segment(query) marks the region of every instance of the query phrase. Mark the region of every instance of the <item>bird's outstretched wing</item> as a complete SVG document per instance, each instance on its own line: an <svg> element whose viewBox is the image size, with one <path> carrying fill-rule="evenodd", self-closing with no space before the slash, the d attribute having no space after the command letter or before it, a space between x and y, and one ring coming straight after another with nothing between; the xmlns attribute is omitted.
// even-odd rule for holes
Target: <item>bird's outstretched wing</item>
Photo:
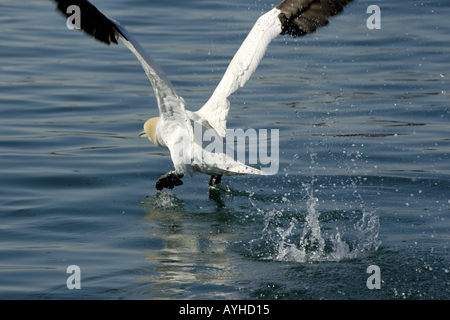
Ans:
<svg viewBox="0 0 450 320"><path fill-rule="evenodd" d="M235 55L227 69L222 79L211 97L207 102L197 113L200 116L208 121L208 123L224 137L226 132L226 121L230 105L227 98L240 87L244 86L255 70L261 61L270 42L278 35L289 34L295 37L314 32L318 28L328 24L328 18L342 11L344 6L353 0L284 0L274 8L259 18Z"/></svg>
<svg viewBox="0 0 450 320"><path fill-rule="evenodd" d="M53 0L58 4L56 8L68 17L72 15L71 11L67 12L68 7L75 5L80 7L81 29L98 40L109 45L112 42L117 44L119 38L137 58L141 64L151 83L155 92L161 117L163 118L167 126L174 130L178 126L185 132L192 133L192 128L190 124L190 120L186 112L184 99L178 95L170 81L162 70L150 56L127 30L118 22L105 16L94 6L86 0ZM168 146L173 145L168 141L163 142Z"/></svg>

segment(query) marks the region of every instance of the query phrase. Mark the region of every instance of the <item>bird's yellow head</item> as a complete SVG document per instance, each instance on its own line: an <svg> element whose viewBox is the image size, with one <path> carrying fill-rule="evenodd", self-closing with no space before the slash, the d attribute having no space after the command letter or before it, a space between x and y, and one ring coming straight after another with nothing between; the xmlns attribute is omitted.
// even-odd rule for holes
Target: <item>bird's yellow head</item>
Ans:
<svg viewBox="0 0 450 320"><path fill-rule="evenodd" d="M156 130L159 119L159 117L148 119L144 125L144 130L149 139L157 146L161 147L161 146L157 137Z"/></svg>

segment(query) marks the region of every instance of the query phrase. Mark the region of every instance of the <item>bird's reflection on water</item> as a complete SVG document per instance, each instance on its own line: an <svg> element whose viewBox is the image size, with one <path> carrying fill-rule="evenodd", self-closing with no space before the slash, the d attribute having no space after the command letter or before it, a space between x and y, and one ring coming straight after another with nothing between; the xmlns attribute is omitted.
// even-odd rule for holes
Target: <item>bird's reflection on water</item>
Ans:
<svg viewBox="0 0 450 320"><path fill-rule="evenodd" d="M229 255L228 247L234 240L233 230L229 227L229 222L232 217L227 211L224 199L228 196L224 185L217 188L210 188L208 197L210 204L207 209L200 207L194 210L172 193L163 191L147 196L140 207L148 214L142 220L144 228L148 229L149 237L160 243L158 249L145 250L145 258L149 263L149 269L142 273L153 275L141 277L143 285L153 287L151 293L155 294L154 288L157 288L159 297L175 297L185 292L180 286L185 287L190 286L198 288L216 286L220 286L217 291L217 298L232 298L236 291L233 285L228 288L233 279L232 275L236 272Z"/></svg>

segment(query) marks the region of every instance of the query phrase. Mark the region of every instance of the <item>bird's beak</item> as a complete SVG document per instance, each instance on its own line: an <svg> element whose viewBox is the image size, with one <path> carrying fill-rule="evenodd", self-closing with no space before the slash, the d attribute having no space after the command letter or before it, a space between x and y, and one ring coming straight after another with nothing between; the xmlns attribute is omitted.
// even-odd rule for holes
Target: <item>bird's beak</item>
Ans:
<svg viewBox="0 0 450 320"><path fill-rule="evenodd" d="M139 133L139 138L147 138L146 132L144 130Z"/></svg>

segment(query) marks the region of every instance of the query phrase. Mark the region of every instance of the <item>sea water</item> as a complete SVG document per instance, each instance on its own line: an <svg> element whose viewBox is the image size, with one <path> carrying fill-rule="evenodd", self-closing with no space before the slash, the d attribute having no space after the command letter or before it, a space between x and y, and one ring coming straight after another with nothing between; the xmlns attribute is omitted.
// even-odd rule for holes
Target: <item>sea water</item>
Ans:
<svg viewBox="0 0 450 320"><path fill-rule="evenodd" d="M369 2L357 1L315 34L295 39L283 35L272 41L259 68L247 84L230 97L229 128L279 130L279 171L273 176L224 177L221 185L211 189L207 186L209 177L201 174L183 178L184 186L158 192L154 188L158 178L174 168L168 152L138 137L145 120L159 115L156 100L149 82L135 57L121 44L108 47L75 30L67 29L65 18L56 13L52 1L3 1L0 27L2 32L0 56L0 299L434 299L449 299L450 282L450 195L450 156L448 44L450 6L444 1ZM276 4L265 1L106 1L92 1L104 13L121 22L159 64L192 111L202 106L209 98L235 52L258 17ZM368 7L375 4L381 8L381 29L367 29ZM81 289L70 289L67 284L72 266L79 266ZM380 289L368 287L370 266L379 267Z"/></svg>

